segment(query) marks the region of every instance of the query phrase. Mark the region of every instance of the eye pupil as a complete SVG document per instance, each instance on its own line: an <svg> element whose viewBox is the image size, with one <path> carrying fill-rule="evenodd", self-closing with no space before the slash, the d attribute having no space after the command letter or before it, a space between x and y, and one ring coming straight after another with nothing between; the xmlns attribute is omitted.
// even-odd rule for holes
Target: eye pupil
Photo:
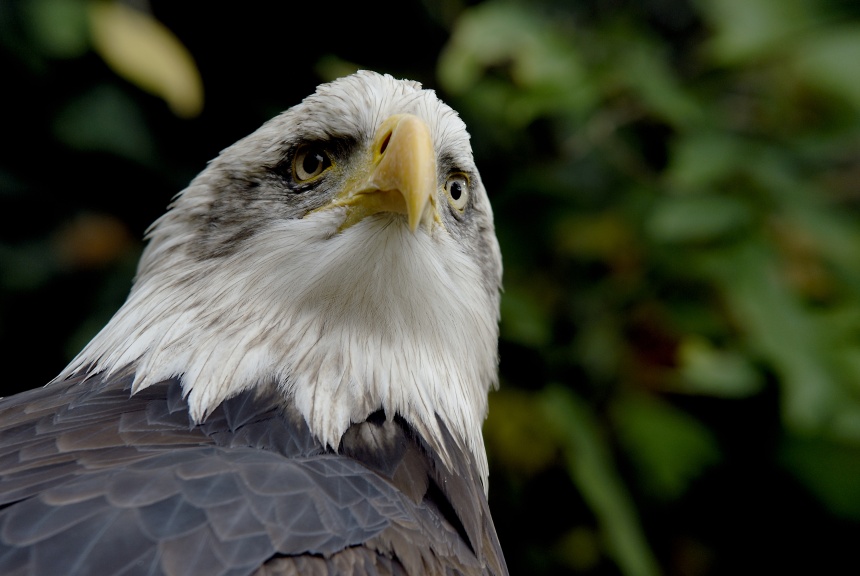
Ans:
<svg viewBox="0 0 860 576"><path fill-rule="evenodd" d="M319 169L323 162L323 158L321 154L317 152L310 152L304 157L302 164L302 168L306 174L314 174Z"/></svg>
<svg viewBox="0 0 860 576"><path fill-rule="evenodd" d="M462 195L462 186L460 182L456 181L451 183L449 191L451 196L455 201L460 199Z"/></svg>

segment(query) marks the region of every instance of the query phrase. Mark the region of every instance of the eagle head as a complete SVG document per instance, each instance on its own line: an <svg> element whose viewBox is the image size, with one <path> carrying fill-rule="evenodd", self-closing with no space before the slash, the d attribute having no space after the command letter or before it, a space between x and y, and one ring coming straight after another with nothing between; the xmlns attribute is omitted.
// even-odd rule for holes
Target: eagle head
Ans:
<svg viewBox="0 0 860 576"><path fill-rule="evenodd" d="M439 420L475 457L486 484L487 465L480 428L487 412L487 391L496 384L499 301L502 267L491 208L472 154L466 126L452 109L418 84L364 71L320 86L315 93L222 152L175 199L166 213L152 225L131 293L122 308L61 374L133 371L135 393L167 378L180 377L193 420L200 422L223 401L248 389L274 390L299 410L318 439L336 448L348 426L379 410L402 416L426 438L439 437Z"/></svg>

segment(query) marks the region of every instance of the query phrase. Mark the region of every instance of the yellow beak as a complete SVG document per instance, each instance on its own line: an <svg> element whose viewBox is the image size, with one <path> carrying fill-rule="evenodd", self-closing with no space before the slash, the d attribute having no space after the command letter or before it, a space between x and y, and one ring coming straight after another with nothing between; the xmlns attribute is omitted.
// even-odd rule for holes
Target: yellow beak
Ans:
<svg viewBox="0 0 860 576"><path fill-rule="evenodd" d="M418 117L410 114L399 114L387 118L377 131L372 142L372 155L369 167L370 174L348 189L332 206L347 206L347 216L340 230L348 228L366 217L382 212L402 213L406 215L410 230L414 233L422 222L430 224L436 219L435 196L437 178L435 155L429 129L426 123Z"/></svg>

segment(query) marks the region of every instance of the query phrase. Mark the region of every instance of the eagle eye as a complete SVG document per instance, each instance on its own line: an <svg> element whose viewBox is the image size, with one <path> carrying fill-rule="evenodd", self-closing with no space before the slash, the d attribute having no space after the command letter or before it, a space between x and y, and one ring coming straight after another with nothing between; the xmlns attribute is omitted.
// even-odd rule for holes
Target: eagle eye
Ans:
<svg viewBox="0 0 860 576"><path fill-rule="evenodd" d="M445 189L448 199L449 204L455 209L460 212L464 210L469 198L469 182L467 176L461 173L456 173L448 177L445 185Z"/></svg>
<svg viewBox="0 0 860 576"><path fill-rule="evenodd" d="M308 181L317 177L328 169L332 164L329 154L325 151L323 147L317 144L307 144L299 147L294 156L292 168L293 177L296 182L302 183Z"/></svg>

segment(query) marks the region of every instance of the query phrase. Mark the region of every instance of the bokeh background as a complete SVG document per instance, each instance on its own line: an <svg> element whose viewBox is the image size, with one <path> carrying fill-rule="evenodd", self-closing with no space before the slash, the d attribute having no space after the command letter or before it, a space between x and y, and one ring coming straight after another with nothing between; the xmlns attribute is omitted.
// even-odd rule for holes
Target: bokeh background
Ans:
<svg viewBox="0 0 860 576"><path fill-rule="evenodd" d="M500 391L492 394L486 436L491 464L490 502L512 574L685 575L855 572L860 538L860 4L852 0L520 0L321 3L22 0L0 2L0 347L3 364L0 394L47 383L118 308L128 291L145 229L198 171L222 149L310 93L317 84L363 67L419 80L458 110L470 128L479 167L493 202L505 261Z"/></svg>

